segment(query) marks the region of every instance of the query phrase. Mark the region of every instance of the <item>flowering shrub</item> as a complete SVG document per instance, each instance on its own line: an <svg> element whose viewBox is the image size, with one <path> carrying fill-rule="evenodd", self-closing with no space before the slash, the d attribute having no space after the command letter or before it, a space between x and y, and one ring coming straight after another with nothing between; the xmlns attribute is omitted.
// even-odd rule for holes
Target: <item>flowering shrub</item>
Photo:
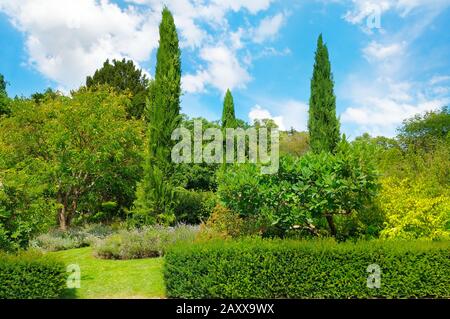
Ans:
<svg viewBox="0 0 450 319"><path fill-rule="evenodd" d="M427 195L423 187L418 183L407 179L401 180L390 178L385 178L382 183L383 185L379 200L382 209L385 215L385 227L381 232L381 238L396 238L407 239L420 238L436 240L437 239L446 239L450 238L450 197L443 195L433 197Z"/></svg>

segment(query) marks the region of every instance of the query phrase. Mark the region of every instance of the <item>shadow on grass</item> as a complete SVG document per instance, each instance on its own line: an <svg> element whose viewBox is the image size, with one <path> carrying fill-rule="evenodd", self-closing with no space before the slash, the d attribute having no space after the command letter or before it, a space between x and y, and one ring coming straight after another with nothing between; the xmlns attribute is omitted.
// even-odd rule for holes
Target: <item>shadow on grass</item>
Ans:
<svg viewBox="0 0 450 319"><path fill-rule="evenodd" d="M77 293L77 289L70 289L66 288L64 291L62 297L61 295L61 299L75 299L79 298L79 297Z"/></svg>

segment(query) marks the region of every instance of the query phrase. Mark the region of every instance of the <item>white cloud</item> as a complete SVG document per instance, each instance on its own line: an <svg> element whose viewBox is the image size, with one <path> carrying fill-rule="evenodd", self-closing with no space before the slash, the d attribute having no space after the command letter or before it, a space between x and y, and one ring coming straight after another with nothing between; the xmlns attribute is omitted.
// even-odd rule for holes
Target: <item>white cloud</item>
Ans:
<svg viewBox="0 0 450 319"><path fill-rule="evenodd" d="M185 92L190 93L200 93L205 92L206 88L206 86L210 81L210 76L208 72L204 70L200 70L195 74L189 74L182 77L182 87Z"/></svg>
<svg viewBox="0 0 450 319"><path fill-rule="evenodd" d="M249 113L248 117L249 117L251 123L254 123L255 120L259 120L270 119L274 121L276 123L280 130L285 130L285 127L283 121L283 117L281 116L272 116L272 115L269 110L265 109L258 105L255 105L251 110Z"/></svg>
<svg viewBox="0 0 450 319"><path fill-rule="evenodd" d="M172 12L180 35L181 47L198 51L203 62L197 71L184 77L185 90L189 92L203 91L209 85L222 91L227 88L243 87L251 78L246 68L241 65L237 50L245 49L245 43L241 40L244 31L240 29L234 34L230 31L226 14L230 12L243 10L249 14L255 14L268 9L274 0L212 0L208 1L190 0L126 0L127 8L121 8L111 0L86 0L72 1L44 0L0 0L0 12L6 13L13 25L25 35L25 45L28 56L27 63L66 91L76 88L84 82L86 76L93 73L107 58L130 58L138 65L149 60L152 52L157 47L159 38L158 27L162 8L166 4ZM205 23L212 28L204 28Z"/></svg>
<svg viewBox="0 0 450 319"><path fill-rule="evenodd" d="M450 76L444 75L436 75L432 77L429 82L432 85L434 85L439 83L446 82L450 81Z"/></svg>
<svg viewBox="0 0 450 319"><path fill-rule="evenodd" d="M247 9L250 13L255 14L259 12L260 11L267 10L273 0L256 0L258 1L252 0L214 0L213 2L214 4L222 7L226 7L230 8L235 11L238 11L243 8Z"/></svg>
<svg viewBox="0 0 450 319"><path fill-rule="evenodd" d="M353 6L352 10L347 11L344 17L345 20L353 24L359 24L364 22L369 17L375 14L381 14L386 11L392 8L394 0L352 0Z"/></svg>
<svg viewBox="0 0 450 319"><path fill-rule="evenodd" d="M308 111L308 105L302 101L292 100L278 101L267 101L270 105L270 109L261 107L260 105L255 105L248 114L249 119L252 124L254 120L272 119L278 125L280 130L287 130L292 127L299 131L304 131L307 129Z"/></svg>
<svg viewBox="0 0 450 319"><path fill-rule="evenodd" d="M235 32L231 32L230 35L231 47L235 50L242 49L244 46L242 39L244 35L244 29L242 28L237 28L239 29Z"/></svg>
<svg viewBox="0 0 450 319"><path fill-rule="evenodd" d="M199 25L204 22L209 24L216 28L223 28L227 26L228 22L225 17L229 11L237 12L242 10L246 10L251 14L256 14L261 11L267 10L274 0L213 0L209 1L187 0L127 0L127 2L135 4L144 4L151 8L151 10L159 13L166 4L172 12L178 28L181 32L182 45L186 47L196 48L201 46L210 35Z"/></svg>
<svg viewBox="0 0 450 319"><path fill-rule="evenodd" d="M344 16L345 20L353 24L360 24L365 23L368 18L378 14L381 15L386 12L392 10L398 13L402 17L406 16L416 9L421 8L428 8L434 10L438 9L439 10L449 5L450 5L450 0L432 0L434 1L426 0L352 0L352 9L348 10Z"/></svg>
<svg viewBox="0 0 450 319"><path fill-rule="evenodd" d="M285 19L285 15L283 13L279 13L271 17L267 17L262 20L257 28L253 32L253 41L257 43L261 43L267 40L275 37L279 32L284 23Z"/></svg>
<svg viewBox="0 0 450 319"><path fill-rule="evenodd" d="M26 35L25 45L28 56L28 63L49 79L56 82L65 89L75 88L82 84L86 76L93 73L107 58L128 58L138 62L146 60L157 44L156 16L149 14L143 14L131 9L123 10L116 5L104 0L99 2L94 0L66 1L62 6L61 1L53 0L34 0L14 1L0 0L0 10L5 12L10 18L15 27Z"/></svg>
<svg viewBox="0 0 450 319"><path fill-rule="evenodd" d="M389 58L396 57L403 54L406 46L406 42L399 43L395 43L387 45L383 45L373 40L367 47L363 49L363 53L367 60L371 61L376 60L385 60Z"/></svg>
<svg viewBox="0 0 450 319"><path fill-rule="evenodd" d="M441 12L450 5L450 0L425 1L419 0L352 0L353 9L347 12L345 18L348 22L364 26L367 18L377 11L382 14L388 11L394 12L406 19L399 29L388 32L386 29L377 36L377 40L373 40L362 49L362 54L369 63L364 70L349 74L341 87L339 98L346 101L345 109L341 116L343 123L350 126L360 134L366 132L376 135L394 136L402 121L419 113L439 108L449 103L450 99L449 91L437 84L447 81L447 76L436 76L430 79L423 79L423 75L430 71L420 63L415 51L415 42L419 40ZM415 10L417 14L410 14Z"/></svg>
<svg viewBox="0 0 450 319"><path fill-rule="evenodd" d="M183 78L183 88L186 92L191 93L200 92L204 91L206 86L210 85L218 89L224 93L227 89L242 88L251 80L251 78L246 69L241 66L234 52L224 45L203 48L200 52L200 57L207 63L207 68L200 70L194 75L188 75Z"/></svg>
<svg viewBox="0 0 450 319"><path fill-rule="evenodd" d="M344 112L341 117L343 123L352 124L356 124L359 128L359 133L369 132L374 135L394 136L396 133L396 128L406 119L423 112L440 108L450 102L450 97L447 90L439 90L440 87L428 86L422 82L417 83L409 82L398 82L389 78L379 78L369 83L358 78L353 81L346 84L346 88L350 93L350 99L352 103Z"/></svg>
<svg viewBox="0 0 450 319"><path fill-rule="evenodd" d="M197 93L205 92L208 86L212 86L224 93L227 89L244 88L251 79L247 69L254 60L263 56L275 55L280 56L290 54L290 50L286 48L282 52L272 47L268 48L264 48L256 54L247 53L243 58L242 63L238 57L238 51L245 48L245 42L250 41L261 44L268 40L273 39L279 32L285 20L285 13L281 13L262 19L257 28L251 28L246 32L241 26L235 32L229 32L219 44L209 44L200 49L199 56L203 60L205 65L198 70L193 74L188 74L183 77L183 89L189 93ZM224 2L223 5L229 4L233 4L232 8L238 8L237 4L239 1ZM256 6L251 8L247 7L250 11L258 10L267 6ZM241 1L242 5L250 5L250 2ZM265 3L269 4L269 0Z"/></svg>

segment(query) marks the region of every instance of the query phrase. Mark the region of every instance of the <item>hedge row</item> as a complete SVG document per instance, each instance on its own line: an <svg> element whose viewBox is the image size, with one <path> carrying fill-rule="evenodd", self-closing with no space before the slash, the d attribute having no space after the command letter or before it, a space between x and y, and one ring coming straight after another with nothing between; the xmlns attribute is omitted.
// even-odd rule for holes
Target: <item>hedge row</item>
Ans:
<svg viewBox="0 0 450 319"><path fill-rule="evenodd" d="M253 240L197 243L193 245L180 245L172 247L165 256L165 264L164 275L168 296L175 298L430 298L450 298L450 242L386 242L378 241L351 243L336 243L332 241ZM381 269L380 288L368 288L368 266L376 263Z"/></svg>
<svg viewBox="0 0 450 319"><path fill-rule="evenodd" d="M0 253L0 299L41 299L56 298L62 296L64 290L66 286L66 279L67 275L65 269L64 264L53 260L36 253L29 253L18 255L9 255Z"/></svg>

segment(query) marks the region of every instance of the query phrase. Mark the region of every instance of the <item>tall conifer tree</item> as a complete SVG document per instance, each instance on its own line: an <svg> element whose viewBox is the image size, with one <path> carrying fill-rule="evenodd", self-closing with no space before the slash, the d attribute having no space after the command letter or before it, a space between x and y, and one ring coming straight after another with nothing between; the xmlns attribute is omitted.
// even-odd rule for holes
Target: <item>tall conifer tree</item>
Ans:
<svg viewBox="0 0 450 319"><path fill-rule="evenodd" d="M229 89L228 89L225 96L223 105L222 122L222 128L235 128L236 126L236 121L234 103L233 97Z"/></svg>
<svg viewBox="0 0 450 319"><path fill-rule="evenodd" d="M311 94L309 106L309 116L308 127L310 135L310 145L313 152L318 153L322 151L334 153L337 145L340 139L340 126L338 118L336 116L336 98L334 94L334 84L327 46L323 42L322 34L318 39L317 50L315 54L315 61L313 75L311 82Z"/></svg>
<svg viewBox="0 0 450 319"><path fill-rule="evenodd" d="M138 218L142 218L145 223L159 222L164 223L170 223L173 219L171 208L173 200L173 188L171 182L174 167L171 161L171 151L174 143L171 139L172 132L178 127L181 119L180 114L181 79L181 55L176 27L171 12L165 7L162 13L162 20L159 27L160 36L156 67L155 78L151 88L146 110L148 122L148 146L144 168L144 179L138 186L134 212Z"/></svg>
<svg viewBox="0 0 450 319"><path fill-rule="evenodd" d="M6 89L7 83L2 74L0 74L0 116L9 112L8 109L8 101L9 101Z"/></svg>

